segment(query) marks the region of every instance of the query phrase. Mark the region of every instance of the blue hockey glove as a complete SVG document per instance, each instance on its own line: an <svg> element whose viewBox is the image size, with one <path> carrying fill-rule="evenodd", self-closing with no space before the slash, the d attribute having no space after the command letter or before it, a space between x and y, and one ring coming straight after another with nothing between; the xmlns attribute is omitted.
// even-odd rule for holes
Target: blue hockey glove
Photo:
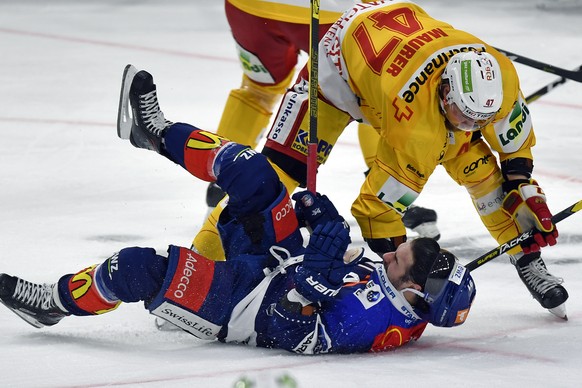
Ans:
<svg viewBox="0 0 582 388"><path fill-rule="evenodd" d="M347 248L350 242L349 232L341 222L331 222L316 227L312 234L304 255L303 263L297 270L295 279L297 292L312 302L317 302L332 299L338 292L345 281L357 281L372 271L374 267L369 264L362 264L364 249L355 249L346 254Z"/></svg>
<svg viewBox="0 0 582 388"><path fill-rule="evenodd" d="M341 222L329 222L322 225L318 225L314 230L311 235L304 255L303 266L318 271L327 277L335 262L343 263L343 257L351 240L348 231Z"/></svg>
<svg viewBox="0 0 582 388"><path fill-rule="evenodd" d="M332 300L340 291L342 284L332 284L327 280L325 276L315 270L303 266L299 266L296 271L295 278L295 288L298 293L307 300L304 304L304 306L307 301L313 303Z"/></svg>
<svg viewBox="0 0 582 388"><path fill-rule="evenodd" d="M308 227L313 230L316 226L324 224L331 221L345 222L344 218L340 215L335 207L328 197L319 193L315 194L306 190L294 194L292 198L295 202L295 211L300 224L300 226Z"/></svg>

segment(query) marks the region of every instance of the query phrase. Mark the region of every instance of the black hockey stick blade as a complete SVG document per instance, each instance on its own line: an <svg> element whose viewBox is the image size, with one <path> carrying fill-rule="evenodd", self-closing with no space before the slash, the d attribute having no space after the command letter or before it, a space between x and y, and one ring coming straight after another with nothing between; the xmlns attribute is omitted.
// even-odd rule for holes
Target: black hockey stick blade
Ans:
<svg viewBox="0 0 582 388"><path fill-rule="evenodd" d="M561 68L529 58L502 49L496 48L495 49L509 58L513 61L528 66L572 80L579 82L582 82L582 71L570 70L565 69Z"/></svg>
<svg viewBox="0 0 582 388"><path fill-rule="evenodd" d="M533 228L532 230L525 232L518 236L500 245L467 264L464 267L471 271L481 266L508 251L522 242L533 236ZM552 218L552 222L556 224L561 221L582 209L582 200L579 201L556 214Z"/></svg>

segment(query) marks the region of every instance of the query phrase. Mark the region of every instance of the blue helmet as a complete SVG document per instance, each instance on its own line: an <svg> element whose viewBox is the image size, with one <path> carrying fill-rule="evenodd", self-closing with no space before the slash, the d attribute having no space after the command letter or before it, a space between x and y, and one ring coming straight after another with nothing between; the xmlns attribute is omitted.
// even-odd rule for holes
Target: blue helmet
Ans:
<svg viewBox="0 0 582 388"><path fill-rule="evenodd" d="M453 254L448 251L441 249L429 272L424 288L424 299L429 307L418 313L420 316L435 326L444 327L450 327L457 326L465 322L476 293L475 283L468 270L460 264L458 260Z"/></svg>

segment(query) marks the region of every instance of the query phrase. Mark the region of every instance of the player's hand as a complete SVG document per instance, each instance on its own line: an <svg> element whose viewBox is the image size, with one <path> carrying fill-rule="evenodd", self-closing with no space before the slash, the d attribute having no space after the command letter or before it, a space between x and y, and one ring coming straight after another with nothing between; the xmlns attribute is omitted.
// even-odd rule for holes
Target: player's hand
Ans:
<svg viewBox="0 0 582 388"><path fill-rule="evenodd" d="M351 240L349 234L349 232L341 222L328 222L315 228L311 235L304 255L303 266L310 269L316 270L328 278L332 269L339 264L343 264L343 257Z"/></svg>
<svg viewBox="0 0 582 388"><path fill-rule="evenodd" d="M559 232L551 219L552 215L546 203L546 196L535 180L517 180L504 183L504 188L507 192L502 205L503 210L515 220L523 232L533 228L534 232L532 238L528 239L521 244L524 253L537 252L543 247L556 245Z"/></svg>
<svg viewBox="0 0 582 388"><path fill-rule="evenodd" d="M331 222L324 225L320 225L314 230L304 255L303 263L298 267L295 278L297 291L304 297L312 302L318 302L331 299L337 294L344 283L358 281L373 271L373 263L365 258L363 248L346 249L350 242L349 232L341 222Z"/></svg>
<svg viewBox="0 0 582 388"><path fill-rule="evenodd" d="M294 194L292 198L295 202L295 211L300 224L313 230L316 226L324 224L331 221L335 221L344 222L344 218L339 213L327 196L305 190Z"/></svg>

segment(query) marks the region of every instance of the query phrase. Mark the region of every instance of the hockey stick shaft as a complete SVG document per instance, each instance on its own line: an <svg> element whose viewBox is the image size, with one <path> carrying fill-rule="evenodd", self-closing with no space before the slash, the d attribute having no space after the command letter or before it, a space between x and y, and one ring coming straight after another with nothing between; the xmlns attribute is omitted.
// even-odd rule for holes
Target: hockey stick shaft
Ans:
<svg viewBox="0 0 582 388"><path fill-rule="evenodd" d="M526 96L526 101L528 104L534 101L535 101L549 92L556 87L566 82L567 80L566 78L562 77L557 80L552 82L545 86L541 88L527 97Z"/></svg>
<svg viewBox="0 0 582 388"><path fill-rule="evenodd" d="M470 271L471 271L481 266L508 251L518 245L522 242L533 236L533 230L530 230L500 245L467 264L465 267ZM579 201L556 214L552 218L552 222L556 224L561 221L582 209L582 200Z"/></svg>
<svg viewBox="0 0 582 388"><path fill-rule="evenodd" d="M566 82L567 80L566 78L562 77L552 82L541 88L527 97L526 101L528 104L534 101L535 101L546 94L552 90L556 87ZM582 71L582 66L581 66L574 70L577 71Z"/></svg>
<svg viewBox="0 0 582 388"><path fill-rule="evenodd" d="M310 38L310 50L309 55L310 63L309 86L309 130L307 156L307 189L312 192L316 193L317 157L317 148L318 142L317 138L318 94L318 77L319 35L319 0L311 0Z"/></svg>
<svg viewBox="0 0 582 388"><path fill-rule="evenodd" d="M502 49L496 48L495 49L509 58L513 61L528 66L550 73L560 76L567 79L573 80L578 82L582 82L582 71L570 70L565 69L561 68L529 58Z"/></svg>

